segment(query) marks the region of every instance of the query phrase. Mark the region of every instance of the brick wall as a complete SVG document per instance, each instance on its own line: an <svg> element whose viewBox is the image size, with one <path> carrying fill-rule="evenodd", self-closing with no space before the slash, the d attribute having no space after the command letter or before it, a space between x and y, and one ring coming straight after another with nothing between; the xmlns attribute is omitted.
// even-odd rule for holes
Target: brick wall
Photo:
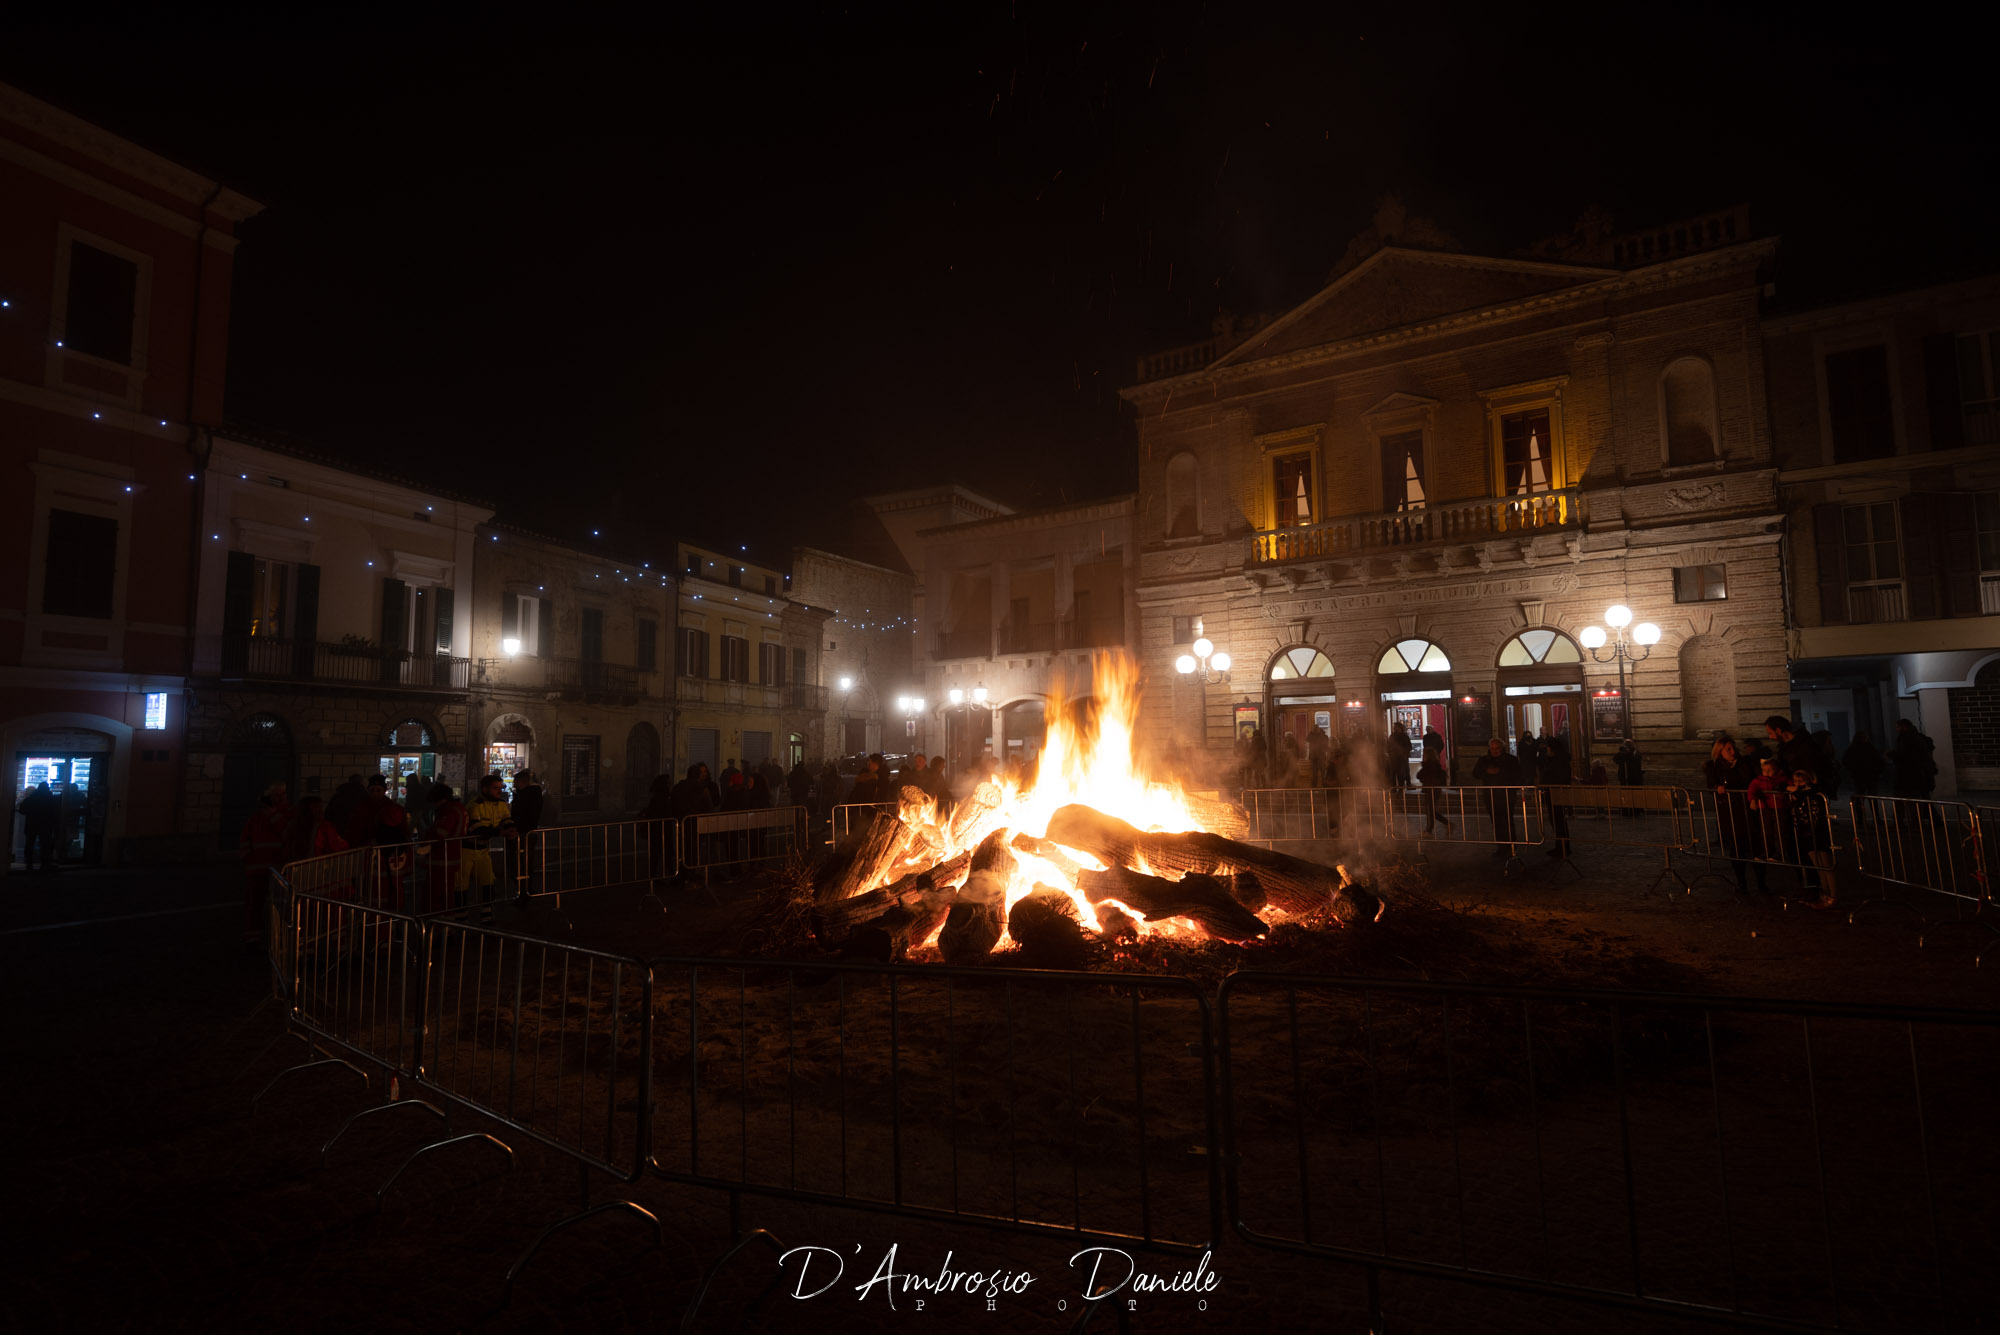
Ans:
<svg viewBox="0 0 2000 1335"><path fill-rule="evenodd" d="M1979 672L1972 687L1947 691L1952 732L1954 762L1961 767L1991 768L2000 767L2000 660L1989 664Z"/></svg>

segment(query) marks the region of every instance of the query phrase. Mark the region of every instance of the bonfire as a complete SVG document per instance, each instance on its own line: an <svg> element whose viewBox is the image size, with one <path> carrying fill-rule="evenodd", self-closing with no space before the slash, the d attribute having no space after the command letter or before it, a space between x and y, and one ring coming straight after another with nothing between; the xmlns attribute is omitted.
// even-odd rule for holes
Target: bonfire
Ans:
<svg viewBox="0 0 2000 1335"><path fill-rule="evenodd" d="M898 802L852 836L822 868L815 890L814 928L823 943L893 958L934 952L948 962L966 962L1014 944L1052 947L1094 935L1113 941L1141 937L1242 942L1257 940L1279 921L1317 915L1345 925L1378 919L1382 903L1344 872L1244 841L1244 813L1219 797L1142 773L1133 747L1140 677L1129 657L1115 653L1094 658L1092 707L1060 710L1049 721L1045 748L1031 781L988 780L947 810L916 788L903 788Z"/></svg>

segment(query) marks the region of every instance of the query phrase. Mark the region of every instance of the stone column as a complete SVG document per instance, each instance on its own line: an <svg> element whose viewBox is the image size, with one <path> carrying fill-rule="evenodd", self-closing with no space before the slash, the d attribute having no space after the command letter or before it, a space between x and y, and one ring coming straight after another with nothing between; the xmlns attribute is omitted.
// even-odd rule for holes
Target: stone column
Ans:
<svg viewBox="0 0 2000 1335"><path fill-rule="evenodd" d="M1933 756L1938 769L1933 797L1940 800L1955 799L1958 793L1957 777L1947 688L1938 687L1919 690L1917 694L1919 713L1918 728L1930 738L1934 747Z"/></svg>

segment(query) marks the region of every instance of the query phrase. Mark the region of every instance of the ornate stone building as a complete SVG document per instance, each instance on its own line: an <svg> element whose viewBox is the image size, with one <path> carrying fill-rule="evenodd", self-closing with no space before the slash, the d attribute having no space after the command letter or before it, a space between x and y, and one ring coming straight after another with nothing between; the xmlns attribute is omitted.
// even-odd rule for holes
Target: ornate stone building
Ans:
<svg viewBox="0 0 2000 1335"><path fill-rule="evenodd" d="M1579 773L1633 732L1660 780L1691 778L1715 728L1746 728L1788 705L1778 512L1758 314L1775 241L1753 238L1740 209L1629 237L1581 237L1555 260L1471 255L1386 215L1317 294L1290 312L1145 360L1126 398L1138 418L1138 627L1132 641L1150 677L1143 728L1151 746L1213 772L1248 724L1300 738L1314 726L1380 737L1395 722L1444 734L1455 770L1492 736L1568 734ZM1597 662L1582 634L1617 603L1660 629L1660 641L1620 679L1618 662ZM1202 633L1234 660L1221 682L1177 674L1172 663Z"/></svg>

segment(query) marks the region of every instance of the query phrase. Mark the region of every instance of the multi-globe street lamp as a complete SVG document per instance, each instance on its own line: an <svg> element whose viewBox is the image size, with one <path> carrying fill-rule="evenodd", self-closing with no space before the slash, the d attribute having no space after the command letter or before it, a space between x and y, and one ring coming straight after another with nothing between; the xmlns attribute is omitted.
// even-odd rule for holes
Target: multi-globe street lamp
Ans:
<svg viewBox="0 0 2000 1335"><path fill-rule="evenodd" d="M925 698L918 696L899 696L896 701L897 712L905 718L905 738L917 739L916 750L922 750L919 720L923 717L926 707Z"/></svg>
<svg viewBox="0 0 2000 1335"><path fill-rule="evenodd" d="M1191 646L1192 653L1179 655L1175 661L1176 671L1184 676L1198 675L1201 681L1208 683L1226 679L1232 661L1229 654L1216 648L1212 641L1205 636L1201 622L1197 620L1194 626L1196 637Z"/></svg>
<svg viewBox="0 0 2000 1335"><path fill-rule="evenodd" d="M950 718L946 719L947 733L947 751L950 757L949 763L955 767L966 764L964 731L973 710L986 711L989 695L988 689L981 683L968 690L961 688L951 688L947 693L948 707L958 719L958 736L954 739Z"/></svg>
<svg viewBox="0 0 2000 1335"><path fill-rule="evenodd" d="M1633 612L1624 604L1615 604L1605 610L1604 619L1612 628L1612 637L1597 625L1585 626L1579 634L1580 641L1598 663L1617 661L1619 676L1619 697L1624 736L1631 736L1634 728L1626 679L1626 663L1644 661L1663 634L1656 624L1643 621L1631 627ZM1631 625L1629 640L1625 629Z"/></svg>

